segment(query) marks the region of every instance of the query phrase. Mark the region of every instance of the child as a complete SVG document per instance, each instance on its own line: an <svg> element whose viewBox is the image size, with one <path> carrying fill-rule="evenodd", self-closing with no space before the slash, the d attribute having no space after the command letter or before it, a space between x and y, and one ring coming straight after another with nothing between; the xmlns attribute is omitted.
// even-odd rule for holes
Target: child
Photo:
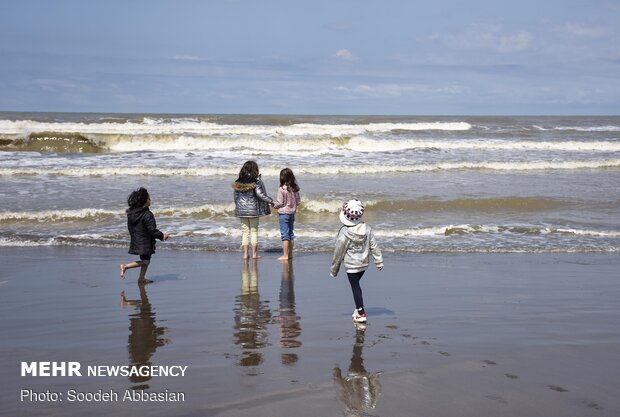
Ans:
<svg viewBox="0 0 620 417"><path fill-rule="evenodd" d="M280 171L280 186L276 200L274 203L274 208L278 209L279 217L279 225L283 247L283 255L277 260L287 260L292 258L294 242L294 229L295 215L297 208L301 201L299 193L300 189L296 182L295 177L291 169L286 168Z"/></svg>
<svg viewBox="0 0 620 417"><path fill-rule="evenodd" d="M258 235L259 217L271 214L270 205L273 204L273 199L267 195L265 187L260 175L258 166L256 162L251 160L244 163L239 173L238 179L233 183L235 210L235 215L240 218L242 234L242 240L241 245L243 249L243 258L248 260L248 244L252 245L252 258L257 259L261 257L258 254Z"/></svg>
<svg viewBox="0 0 620 417"><path fill-rule="evenodd" d="M341 263L344 262L356 306L351 319L357 323L366 323L367 319L364 307L361 288L359 282L369 264L369 255L373 257L375 264L379 270L383 270L383 258L370 226L361 221L365 209L359 200L351 200L343 204L339 217L344 226L339 230L330 271L331 277L336 277L339 271Z"/></svg>
<svg viewBox="0 0 620 417"><path fill-rule="evenodd" d="M153 281L146 279L145 275L150 262L151 256L155 251L155 238L164 241L169 238L169 233L163 233L157 229L155 218L149 208L151 204L151 199L148 191L142 187L137 190L132 192L128 198L129 209L126 210L127 220L127 224L130 235L130 247L128 253L140 256L140 261L136 261L120 265L120 277L124 280L126 270L138 267L141 267L138 283L142 285Z"/></svg>

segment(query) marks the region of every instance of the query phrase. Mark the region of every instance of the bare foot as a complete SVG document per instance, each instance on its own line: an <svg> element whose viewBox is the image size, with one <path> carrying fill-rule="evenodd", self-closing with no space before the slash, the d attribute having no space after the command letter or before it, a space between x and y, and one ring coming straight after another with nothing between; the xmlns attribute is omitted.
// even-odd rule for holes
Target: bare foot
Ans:
<svg viewBox="0 0 620 417"><path fill-rule="evenodd" d="M155 282L152 280L148 279L144 278L146 279L138 280L138 284L140 285L149 284Z"/></svg>
<svg viewBox="0 0 620 417"><path fill-rule="evenodd" d="M125 272L127 268L126 268L125 264L121 264L120 267L120 277L121 279L125 279Z"/></svg>
<svg viewBox="0 0 620 417"><path fill-rule="evenodd" d="M279 258L276 259L283 261L284 260L288 260L289 258L289 257L282 255L284 256L280 256Z"/></svg>
<svg viewBox="0 0 620 417"><path fill-rule="evenodd" d="M258 255L256 255L258 254L253 254L253 259L259 259L262 257Z"/></svg>

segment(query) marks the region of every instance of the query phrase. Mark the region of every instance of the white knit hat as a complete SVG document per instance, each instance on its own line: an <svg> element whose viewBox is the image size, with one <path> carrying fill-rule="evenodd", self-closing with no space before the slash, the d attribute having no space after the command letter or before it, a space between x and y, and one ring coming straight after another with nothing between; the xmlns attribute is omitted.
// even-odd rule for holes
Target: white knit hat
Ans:
<svg viewBox="0 0 620 417"><path fill-rule="evenodd" d="M343 204L342 209L339 215L340 221L346 226L354 226L360 223L364 212L364 207L360 200L353 199Z"/></svg>

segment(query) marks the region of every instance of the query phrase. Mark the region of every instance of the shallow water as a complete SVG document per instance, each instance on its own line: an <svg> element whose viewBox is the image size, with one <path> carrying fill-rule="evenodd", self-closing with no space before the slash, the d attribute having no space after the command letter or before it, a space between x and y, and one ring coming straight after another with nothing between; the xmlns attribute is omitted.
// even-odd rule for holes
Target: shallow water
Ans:
<svg viewBox="0 0 620 417"><path fill-rule="evenodd" d="M297 248L302 251L329 251L338 227L338 206L353 196L366 203L366 221L374 227L385 251L460 253L465 252L619 252L620 240L620 117L403 117L135 115L0 113L0 246L73 246L126 247L127 237L124 214L126 196L138 186L146 186L153 196L153 209L161 229L171 231L174 237L161 248L225 251L238 249L240 232L233 210L231 185L244 161L257 160L270 195L276 195L279 169L289 166L297 174L303 200L296 223ZM280 244L276 216L262 219L261 234L262 248L276 251Z"/></svg>

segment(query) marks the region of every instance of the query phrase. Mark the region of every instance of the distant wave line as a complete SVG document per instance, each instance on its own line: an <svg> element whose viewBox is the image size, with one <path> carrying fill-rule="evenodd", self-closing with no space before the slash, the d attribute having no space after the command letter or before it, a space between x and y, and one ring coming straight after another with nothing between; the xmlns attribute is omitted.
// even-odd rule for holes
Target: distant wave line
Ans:
<svg viewBox="0 0 620 417"><path fill-rule="evenodd" d="M211 122L186 120L173 123L114 123L106 122L102 123L38 122L29 120L21 121L0 120L0 134L19 135L26 137L33 132L53 132L79 134L141 135L174 135L193 134L210 136L215 135L307 136L312 135L340 137L338 136L360 134L366 132L389 132L395 130L408 130L412 131L433 130L443 130L460 131L472 129L471 123L463 122L447 122L377 123L355 124L329 124L301 123L289 125L264 125L220 124Z"/></svg>
<svg viewBox="0 0 620 417"><path fill-rule="evenodd" d="M386 201L369 199L363 201L367 208L373 207L374 211L395 212L405 211L412 212L439 210L470 211L491 210L495 212L499 210L513 209L524 210L540 210L553 209L563 205L570 205L572 202L526 197L506 197L503 198L439 200L392 200ZM34 222L47 223L89 220L100 221L104 219L109 219L124 217L124 210L109 210L93 208L81 208L83 209L50 210L15 212L0 212L0 223L23 222ZM195 217L219 215L224 216L233 216L235 207L234 202L228 203L214 203L184 207L165 207L152 209L156 216L171 217ZM308 198L304 197L298 211L302 213L338 213L342 202L337 199Z"/></svg>
<svg viewBox="0 0 620 417"><path fill-rule="evenodd" d="M620 159L607 159L605 160L542 161L509 161L457 162L442 162L426 164L398 165L361 164L355 165L356 172L360 174L390 174L441 171L468 170L512 171L516 172L538 170L574 170L616 168L620 168ZM117 167L110 166L106 167L71 167L63 168L51 167L47 168L31 167L0 167L0 176L64 176L75 177L89 176L104 177L127 176L150 176L169 177L174 176L197 177L224 176L234 176L238 174L238 167L199 167L193 168L171 167L131 167L121 166ZM343 165L328 165L324 166L303 166L295 167L296 175L335 175L351 172L351 166ZM279 176L280 167L266 167L260 170L266 176Z"/></svg>
<svg viewBox="0 0 620 417"><path fill-rule="evenodd" d="M374 228L375 235L383 241L384 246L393 250L408 250L399 243L402 239L419 239L421 249L436 239L453 239L472 234L493 235L499 235L512 234L525 236L529 235L542 236L546 235L587 237L595 239L620 239L620 230L587 230L557 227L531 226L526 225L517 226L477 225L462 224L458 225L436 226L407 229L383 229L379 226ZM78 234L76 235L61 235L50 237L22 236L18 235L0 236L0 246L51 246L62 245L108 247L124 247L128 244L122 235ZM221 238L237 239L241 233L238 227L226 227L222 226L208 229L174 232L170 235L174 238L194 238L198 239ZM338 230L307 230L300 228L295 234L306 243L313 247L312 241L319 243L326 240L333 240ZM260 232L264 238L278 239L280 231L274 228L266 228ZM466 251L476 250L476 245L472 246L464 241L467 247L453 246L446 249L450 251ZM542 242L533 242L532 249L539 249ZM616 251L616 249L607 247L598 249L602 251ZM200 242L195 242L191 244L200 248ZM226 247L225 241L221 241L219 245ZM575 247L578 243L570 243Z"/></svg>

